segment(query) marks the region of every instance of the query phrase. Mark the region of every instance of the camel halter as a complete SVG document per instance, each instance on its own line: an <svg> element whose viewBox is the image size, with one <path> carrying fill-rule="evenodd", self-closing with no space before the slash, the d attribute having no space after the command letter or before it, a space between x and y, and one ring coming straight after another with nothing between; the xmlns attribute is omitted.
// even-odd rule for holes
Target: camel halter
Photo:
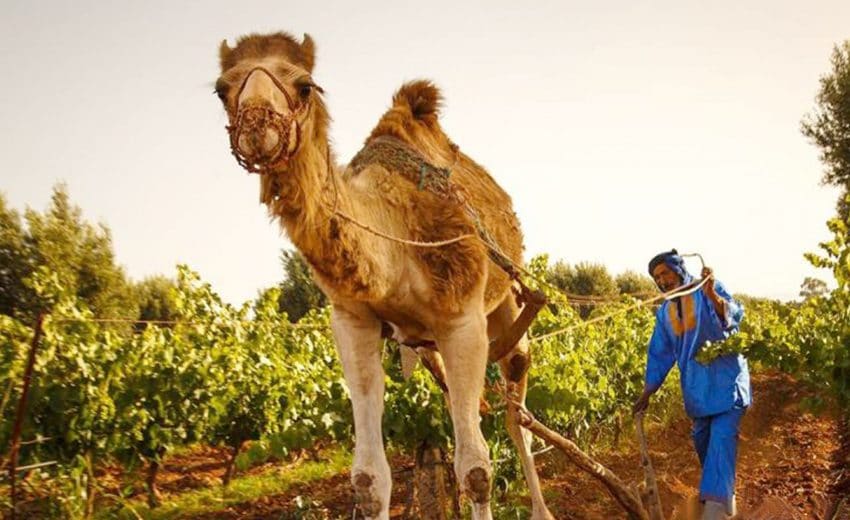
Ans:
<svg viewBox="0 0 850 520"><path fill-rule="evenodd" d="M288 114L282 115L269 106L253 103L238 108L235 123L226 127L230 137L231 151L239 164L249 172L261 174L278 167L286 165L299 148L301 137L301 122L299 118L308 110L309 102L295 102L286 89L272 73L265 68L257 66L251 69L242 81L236 96L237 102L252 74L257 71L265 73L285 97L289 110ZM239 149L239 141L242 136L251 133L264 136L269 129L279 137L277 143L272 152L261 157L248 156ZM311 84L310 86L322 92L320 87Z"/></svg>

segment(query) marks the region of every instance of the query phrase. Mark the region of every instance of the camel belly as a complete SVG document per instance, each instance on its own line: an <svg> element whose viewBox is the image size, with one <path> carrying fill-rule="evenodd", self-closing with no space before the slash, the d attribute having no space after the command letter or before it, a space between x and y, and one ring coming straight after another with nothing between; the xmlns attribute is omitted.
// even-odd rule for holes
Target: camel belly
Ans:
<svg viewBox="0 0 850 520"><path fill-rule="evenodd" d="M433 342L435 338L430 328L425 323L426 317L422 311L418 312L378 305L376 306L370 306L376 317L390 326L392 330L391 337L400 343L411 346L416 344L430 341Z"/></svg>

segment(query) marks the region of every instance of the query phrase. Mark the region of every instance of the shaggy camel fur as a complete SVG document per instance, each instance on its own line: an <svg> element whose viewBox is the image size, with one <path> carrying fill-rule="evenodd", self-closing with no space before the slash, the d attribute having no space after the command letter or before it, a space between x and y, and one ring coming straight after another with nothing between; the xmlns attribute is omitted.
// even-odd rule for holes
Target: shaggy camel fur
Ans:
<svg viewBox="0 0 850 520"><path fill-rule="evenodd" d="M442 359L455 438L455 470L464 492L472 502L474 519L491 519L489 500L491 469L487 447L480 430L479 399L483 389L489 340L506 331L519 313L508 276L489 259L486 247L474 237L439 248L412 247L379 237L339 217L341 212L385 233L415 241L437 241L477 231L471 216L458 204L420 187L392 169L374 163L356 171L335 166L328 138L329 116L313 77L314 41L306 35L301 43L285 33L243 36L232 49L223 41L220 50L221 75L215 86L228 114L234 152L243 165L260 165L260 198L311 266L316 281L332 302L332 327L352 401L356 435L352 480L359 508L367 518L388 519L391 477L384 450L381 428L384 386L381 359L382 324L390 324L395 338L408 345L432 341ZM387 136L400 140L436 167L451 169L451 182L458 186L502 251L515 262L522 262L522 234L509 197L479 164L457 150L442 130L437 118L442 96L431 82L417 81L403 85L365 143ZM534 519L552 519L543 499L530 448L530 436L511 415L508 420L509 432L517 447L531 493ZM508 375L511 357L529 351L523 339L501 363L503 372ZM527 380L524 374L517 383L519 399L524 402Z"/></svg>

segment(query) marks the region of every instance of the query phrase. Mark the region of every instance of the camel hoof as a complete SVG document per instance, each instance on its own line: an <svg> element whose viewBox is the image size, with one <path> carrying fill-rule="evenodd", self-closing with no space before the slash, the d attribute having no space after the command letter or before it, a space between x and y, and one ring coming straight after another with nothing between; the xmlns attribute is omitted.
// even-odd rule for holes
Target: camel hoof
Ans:
<svg viewBox="0 0 850 520"><path fill-rule="evenodd" d="M466 491L473 503L480 504L489 503L490 495L490 481L487 472L483 468L477 467L468 472L464 480L466 487Z"/></svg>
<svg viewBox="0 0 850 520"><path fill-rule="evenodd" d="M382 507L374 486L374 477L365 473L358 473L353 477L353 482L355 502L364 516L371 518L375 518L379 517Z"/></svg>

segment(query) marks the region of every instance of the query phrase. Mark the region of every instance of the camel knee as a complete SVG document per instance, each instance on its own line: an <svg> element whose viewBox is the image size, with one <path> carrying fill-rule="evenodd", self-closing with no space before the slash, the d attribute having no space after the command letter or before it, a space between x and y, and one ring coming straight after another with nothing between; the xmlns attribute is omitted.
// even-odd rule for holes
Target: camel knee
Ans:
<svg viewBox="0 0 850 520"><path fill-rule="evenodd" d="M467 471L462 481L464 484L464 490L467 495L474 504L484 504L489 503L491 486L490 472L486 469L482 467L475 467Z"/></svg>
<svg viewBox="0 0 850 520"><path fill-rule="evenodd" d="M388 493L383 497L376 476L363 471L356 471L352 473L352 481L355 503L363 515L367 518L383 518L382 515L388 506Z"/></svg>
<svg viewBox="0 0 850 520"><path fill-rule="evenodd" d="M355 454L355 458L351 474L351 480L353 488L355 502L358 508L367 519L388 519L391 485L390 469L382 453L365 454L361 451Z"/></svg>
<svg viewBox="0 0 850 520"><path fill-rule="evenodd" d="M455 472L457 476L457 480L462 486L464 494L475 504L489 504L491 484L491 477L492 471L487 450L482 438L480 444L476 443L471 445L460 444L455 455Z"/></svg>
<svg viewBox="0 0 850 520"><path fill-rule="evenodd" d="M509 356L506 366L505 376L508 381L514 383L520 383L526 375L531 365L531 358L529 352L515 351Z"/></svg>

